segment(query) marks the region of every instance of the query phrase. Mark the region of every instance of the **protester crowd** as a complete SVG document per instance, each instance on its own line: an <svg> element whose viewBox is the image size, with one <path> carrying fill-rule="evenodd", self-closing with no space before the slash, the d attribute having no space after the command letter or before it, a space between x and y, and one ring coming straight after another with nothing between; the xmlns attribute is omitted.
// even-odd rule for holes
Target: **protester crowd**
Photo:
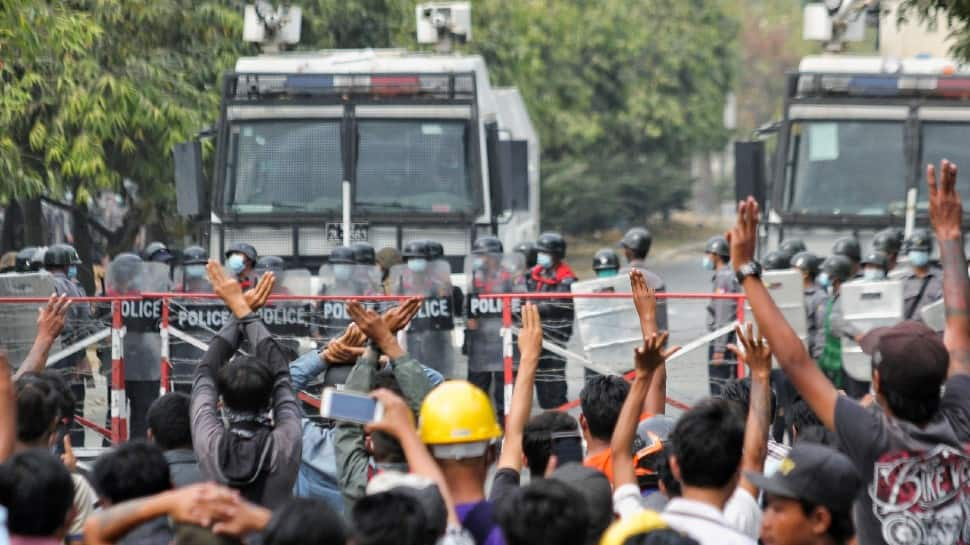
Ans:
<svg viewBox="0 0 970 545"><path fill-rule="evenodd" d="M742 382L724 377L715 392L675 418L666 414L666 360L680 348L671 347L656 294L663 283L633 266L628 275L643 342L631 355L632 378L592 374L582 387L579 419L552 408L563 392L536 389L538 373L559 368L542 344L547 321L567 321L530 302L522 306L517 342L518 366L506 421L500 423L490 395L469 381L443 379L434 362L407 352L398 339L422 308L421 296L382 309L349 302L350 325L322 349L297 357L271 333L259 315L278 279L272 271L244 283L213 260L204 265L209 284L232 314L194 368L190 393L167 393L147 408L145 437L112 447L87 467L76 461L67 432L76 412L72 387L43 364L74 305L65 295L53 296L38 316L38 334L28 357L12 371L5 357L0 359L0 517L13 545L219 543L405 545L431 544L524 545L752 544L970 544L970 287L962 231L963 208L956 190L956 165L928 168L929 212L940 254L939 287L947 313L943 336L914 319L853 335L873 361L871 379L861 397L832 362L832 298L805 293L823 305L823 347L803 343L769 295L755 254L760 211L753 198L739 203L736 225L708 248L716 282L737 284L751 306L757 327L736 325L732 338L712 346L712 367L743 360L750 373ZM339 367L349 369L342 389L372 396L383 407L380 418L363 425L344 420L324 421L303 409L297 393L324 371ZM553 262L537 264L533 278L554 287L570 277ZM821 269L834 283L847 281L853 273L838 263ZM878 256L858 260L861 268L891 268ZM801 270L807 256L797 253L788 262ZM786 411L783 429L773 430L781 406ZM545 410L534 412L534 394Z"/></svg>

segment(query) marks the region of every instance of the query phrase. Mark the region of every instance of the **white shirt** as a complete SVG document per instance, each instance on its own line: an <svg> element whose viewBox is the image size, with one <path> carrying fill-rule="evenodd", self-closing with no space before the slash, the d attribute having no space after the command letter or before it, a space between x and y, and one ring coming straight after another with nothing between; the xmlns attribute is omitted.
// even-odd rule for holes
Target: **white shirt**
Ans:
<svg viewBox="0 0 970 545"><path fill-rule="evenodd" d="M762 517L762 511L756 499L745 489L739 486L725 506L723 514L725 518L731 526L751 538L757 540L759 536Z"/></svg>
<svg viewBox="0 0 970 545"><path fill-rule="evenodd" d="M697 541L702 545L756 545L756 541L738 530L727 520L722 512L710 504L684 498L676 498L670 501L661 516L671 528L686 534Z"/></svg>

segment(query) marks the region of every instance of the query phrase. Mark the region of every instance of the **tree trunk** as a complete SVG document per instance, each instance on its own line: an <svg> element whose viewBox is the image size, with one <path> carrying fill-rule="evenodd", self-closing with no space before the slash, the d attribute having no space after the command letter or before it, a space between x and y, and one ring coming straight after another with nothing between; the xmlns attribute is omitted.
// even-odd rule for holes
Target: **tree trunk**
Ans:
<svg viewBox="0 0 970 545"><path fill-rule="evenodd" d="M25 246L24 241L24 216L23 211L18 201L11 199L8 205L5 209L3 226L0 235L0 251L4 252L13 251L17 251Z"/></svg>
<svg viewBox="0 0 970 545"><path fill-rule="evenodd" d="M42 246L46 244L46 240L44 234L44 224L42 211L41 198L37 198L21 201L21 206L24 216L24 238L23 242L25 246Z"/></svg>
<svg viewBox="0 0 970 545"><path fill-rule="evenodd" d="M86 205L75 202L71 213L73 225L74 246L83 264L79 268L78 279L87 293L91 294L95 293L95 283L93 271L94 259L94 248L92 242L92 238L88 224L88 213Z"/></svg>

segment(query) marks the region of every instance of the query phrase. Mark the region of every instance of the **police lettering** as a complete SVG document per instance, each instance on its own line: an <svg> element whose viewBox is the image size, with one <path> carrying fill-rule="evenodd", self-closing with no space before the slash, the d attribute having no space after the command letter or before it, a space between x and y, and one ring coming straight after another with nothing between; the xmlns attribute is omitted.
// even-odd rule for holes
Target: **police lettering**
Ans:
<svg viewBox="0 0 970 545"><path fill-rule="evenodd" d="M278 325L289 325L306 323L308 318L306 307L300 306L279 306L275 307L265 307L260 310L260 315L263 321L267 326Z"/></svg>
<svg viewBox="0 0 970 545"><path fill-rule="evenodd" d="M122 314L124 318L139 319L158 319L161 315L161 300L157 299L155 300L128 300L122 301Z"/></svg>
<svg viewBox="0 0 970 545"><path fill-rule="evenodd" d="M323 315L323 319L328 320L343 320L347 321L351 320L345 303L330 301L325 301L322 307Z"/></svg>
<svg viewBox="0 0 970 545"><path fill-rule="evenodd" d="M450 303L448 299L431 299L429 300L425 300L418 312L417 318L447 318L451 317Z"/></svg>
<svg viewBox="0 0 970 545"><path fill-rule="evenodd" d="M228 309L222 308L186 308L178 311L176 315L176 323L179 328L196 329L220 329L229 321L231 314Z"/></svg>

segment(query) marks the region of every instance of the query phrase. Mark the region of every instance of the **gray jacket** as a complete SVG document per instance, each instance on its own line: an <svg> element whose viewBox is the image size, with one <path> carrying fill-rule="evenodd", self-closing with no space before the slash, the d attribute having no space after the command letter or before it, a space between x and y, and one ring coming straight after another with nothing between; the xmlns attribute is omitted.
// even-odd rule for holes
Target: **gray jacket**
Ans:
<svg viewBox="0 0 970 545"><path fill-rule="evenodd" d="M301 410L290 383L288 359L255 313L241 322L233 319L210 341L210 347L197 367L193 383L191 406L193 447L204 479L225 483L218 461L220 443L227 431L227 424L220 415L218 407L219 395L215 381L217 370L229 360L239 345L243 333L251 347L255 347L255 357L269 367L274 377L272 400L273 427L269 438L271 442L267 467L268 475L262 485L260 497L251 500L271 509L278 507L290 497L296 480L301 454ZM247 493L245 486L241 491Z"/></svg>
<svg viewBox="0 0 970 545"><path fill-rule="evenodd" d="M173 486L177 488L197 483L204 482L195 453L190 449L172 449L164 452L164 456L168 463Z"/></svg>
<svg viewBox="0 0 970 545"><path fill-rule="evenodd" d="M737 301L733 299L712 299L707 306L707 325L708 331L713 331L737 320ZM735 273L729 264L725 264L721 269L717 270L712 279L714 294L727 294L740 293L741 289ZM711 346L714 352L725 353L727 343L733 338L733 334L727 334L711 341Z"/></svg>
<svg viewBox="0 0 970 545"><path fill-rule="evenodd" d="M629 262L628 266L621 269L619 274L627 274L633 269L637 269L641 271L648 286L658 293L662 293L666 292L666 288L664 280L658 275L647 268L645 260L633 260ZM668 299L664 298L658 298L656 310L657 331L669 331L668 314Z"/></svg>
<svg viewBox="0 0 970 545"><path fill-rule="evenodd" d="M903 294L904 298L903 312L906 313L903 319L912 320L921 320L920 308L937 301L943 297L943 271L936 267L930 267L926 276L921 278L911 271L904 278ZM925 281L926 287L921 289Z"/></svg>
<svg viewBox="0 0 970 545"><path fill-rule="evenodd" d="M812 358L816 360L821 356L825 341L825 313L828 296L824 289L817 286L812 286L804 289L804 301L806 313L807 333L807 340L808 350Z"/></svg>

